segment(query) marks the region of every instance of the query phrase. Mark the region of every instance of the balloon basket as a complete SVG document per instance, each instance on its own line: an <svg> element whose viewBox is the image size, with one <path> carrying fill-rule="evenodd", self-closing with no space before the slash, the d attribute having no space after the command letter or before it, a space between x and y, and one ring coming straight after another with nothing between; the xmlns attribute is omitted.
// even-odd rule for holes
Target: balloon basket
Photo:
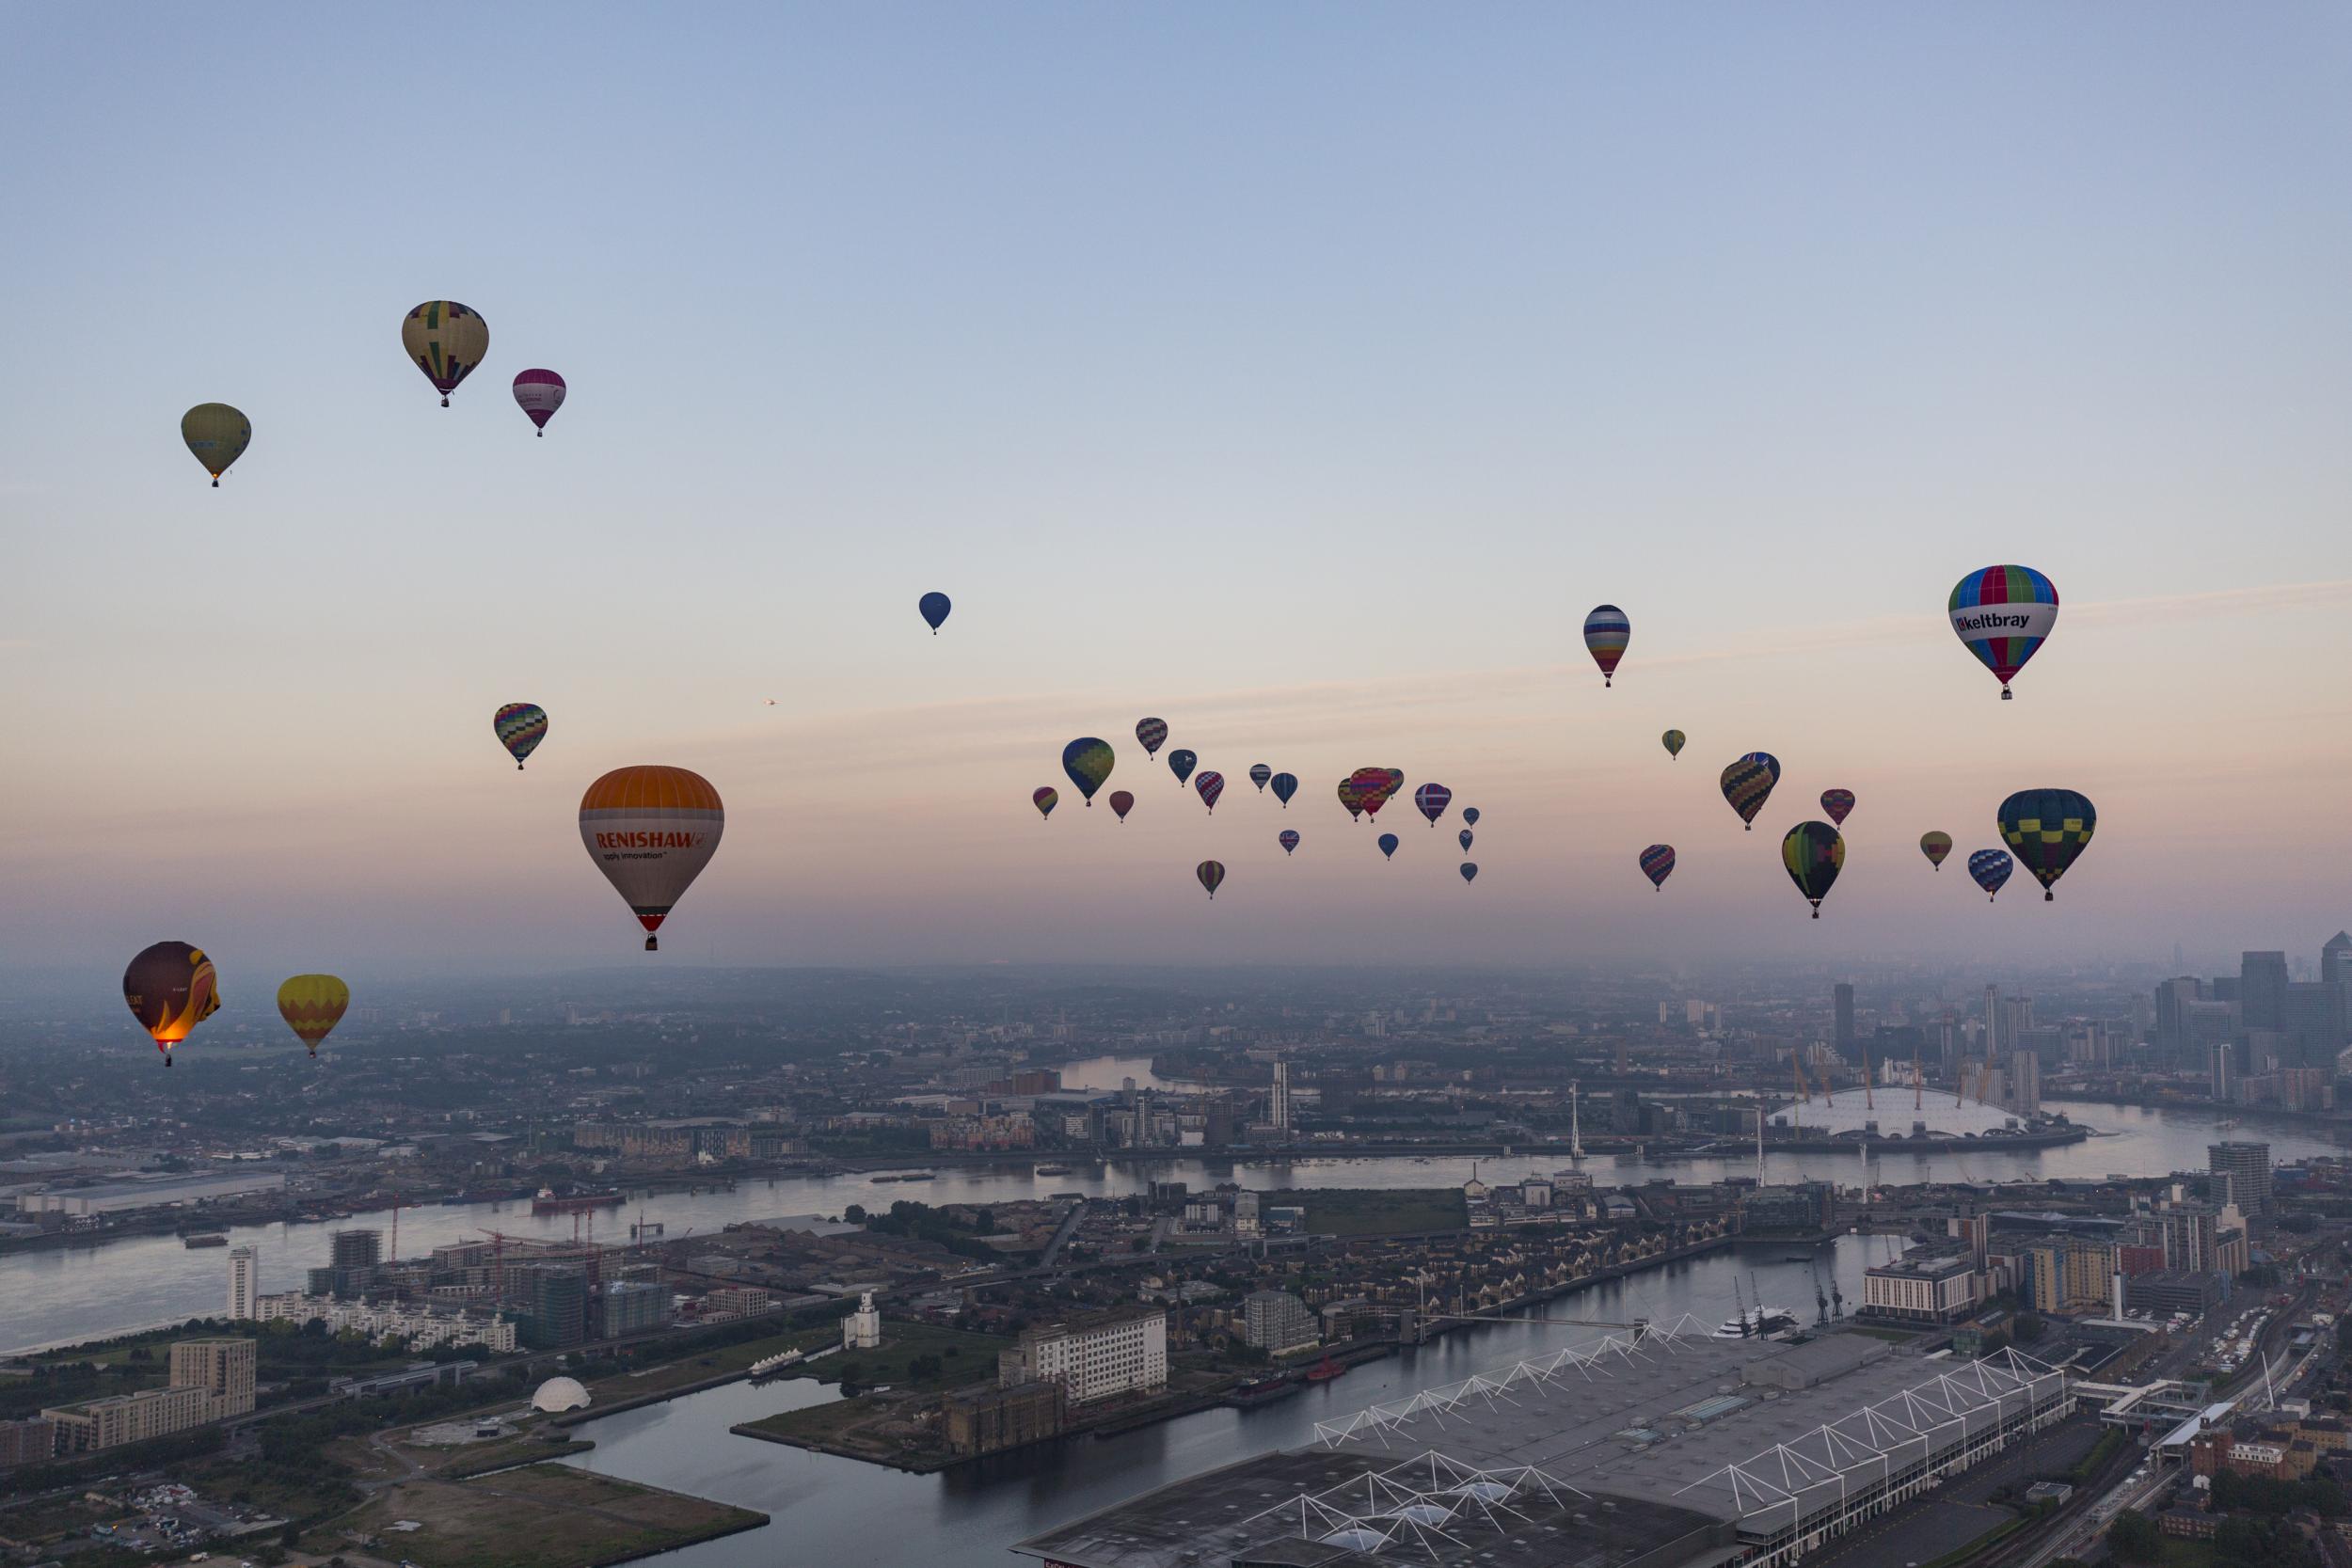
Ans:
<svg viewBox="0 0 2352 1568"><path fill-rule="evenodd" d="M659 951L657 937L649 934L645 939L644 951L653 952Z"/></svg>
<svg viewBox="0 0 2352 1568"><path fill-rule="evenodd" d="M2013 693L2006 685L2001 691L2001 700L2005 702L2013 701Z"/></svg>

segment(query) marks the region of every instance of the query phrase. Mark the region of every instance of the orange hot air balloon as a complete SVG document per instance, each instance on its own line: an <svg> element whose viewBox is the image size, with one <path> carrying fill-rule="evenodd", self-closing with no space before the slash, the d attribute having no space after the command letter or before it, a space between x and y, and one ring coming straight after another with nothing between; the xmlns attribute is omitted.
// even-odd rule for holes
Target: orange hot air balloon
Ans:
<svg viewBox="0 0 2352 1568"><path fill-rule="evenodd" d="M281 1016L315 1058L319 1046L344 1015L351 998L347 985L338 977L329 974L312 974L293 976L281 984L276 1000Z"/></svg>
<svg viewBox="0 0 2352 1568"><path fill-rule="evenodd" d="M714 854L723 829L723 806L713 786L697 773L675 766L644 765L618 768L598 778L584 794L579 814L583 846L646 930L645 951L658 951L657 930Z"/></svg>
<svg viewBox="0 0 2352 1568"><path fill-rule="evenodd" d="M135 956L125 970L122 985L125 1002L163 1053L167 1067L171 1066L173 1047L185 1039L196 1024L216 1010L220 1002L215 967L203 951L186 942L168 941L154 943Z"/></svg>

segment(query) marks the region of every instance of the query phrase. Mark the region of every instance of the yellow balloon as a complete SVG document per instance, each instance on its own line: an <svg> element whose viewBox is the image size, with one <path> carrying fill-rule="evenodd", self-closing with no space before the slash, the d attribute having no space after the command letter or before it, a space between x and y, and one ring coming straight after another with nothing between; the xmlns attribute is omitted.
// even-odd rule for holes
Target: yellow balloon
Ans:
<svg viewBox="0 0 2352 1568"><path fill-rule="evenodd" d="M479 313L457 302L435 299L417 306L403 319L402 341L409 358L442 394L442 406L448 406L450 393L478 366L486 353L489 337L485 322Z"/></svg>
<svg viewBox="0 0 2352 1568"><path fill-rule="evenodd" d="M315 1056L317 1048L343 1016L351 1001L348 987L339 978L330 974L313 974L293 976L281 984L278 993L278 1006L282 1017Z"/></svg>
<svg viewBox="0 0 2352 1568"><path fill-rule="evenodd" d="M247 448L251 435L249 422L240 410L225 404L206 403L192 407L183 416L182 430L184 444L213 476L214 487L218 487L219 476L239 458Z"/></svg>

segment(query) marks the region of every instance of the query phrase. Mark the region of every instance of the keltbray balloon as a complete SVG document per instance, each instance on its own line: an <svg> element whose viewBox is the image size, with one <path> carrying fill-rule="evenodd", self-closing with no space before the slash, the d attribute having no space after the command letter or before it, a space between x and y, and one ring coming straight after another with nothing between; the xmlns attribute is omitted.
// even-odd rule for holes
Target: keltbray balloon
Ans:
<svg viewBox="0 0 2352 1568"><path fill-rule="evenodd" d="M1182 789L1198 763L1197 753L1188 749L1176 749L1169 752L1168 765Z"/></svg>
<svg viewBox="0 0 2352 1568"><path fill-rule="evenodd" d="M169 1067L173 1048L186 1038L196 1024L216 1010L220 1002L215 967L203 951L183 942L167 941L152 944L135 956L126 969L122 981L124 999L142 1027L150 1033Z"/></svg>
<svg viewBox="0 0 2352 1568"><path fill-rule="evenodd" d="M1605 688L1613 685L1613 673L1624 654L1629 641L1629 622L1623 610L1613 605L1604 604L1596 607L1585 619L1583 633L1588 650L1603 674Z"/></svg>
<svg viewBox="0 0 2352 1568"><path fill-rule="evenodd" d="M1450 789L1440 784L1425 783L1415 791L1414 804L1433 827L1449 806L1453 796Z"/></svg>
<svg viewBox="0 0 2352 1568"><path fill-rule="evenodd" d="M1466 807L1461 815L1466 825L1474 828L1480 818L1480 812L1478 808L1472 807Z"/></svg>
<svg viewBox="0 0 2352 1568"><path fill-rule="evenodd" d="M450 393L477 368L485 355L489 337L486 323L479 313L452 300L424 301L408 312L402 325L402 342L410 359L441 393L441 405L448 406Z"/></svg>
<svg viewBox="0 0 2352 1568"><path fill-rule="evenodd" d="M1293 852L1301 841L1301 835L1295 830L1284 830L1278 834L1278 842L1288 855Z"/></svg>
<svg viewBox="0 0 2352 1568"><path fill-rule="evenodd" d="M1852 791L1840 788L1833 788L1824 791L1820 798L1820 805L1832 823L1840 826L1853 808L1856 799Z"/></svg>
<svg viewBox="0 0 2352 1568"><path fill-rule="evenodd" d="M1677 758L1687 742L1687 737L1683 732L1677 729L1667 729L1661 736L1661 743L1672 758Z"/></svg>
<svg viewBox="0 0 2352 1568"><path fill-rule="evenodd" d="M1286 772L1274 774L1269 784L1270 790L1286 811L1288 800L1297 792L1298 781L1295 775Z"/></svg>
<svg viewBox="0 0 2352 1568"><path fill-rule="evenodd" d="M1992 902L1999 890L2011 876L2014 864L2011 855L2007 850L1989 848L1973 852L1968 859L1967 869L1979 887L1988 893L1988 902Z"/></svg>
<svg viewBox="0 0 2352 1568"><path fill-rule="evenodd" d="M1033 791L1032 800L1041 817L1049 818L1058 800L1057 791L1050 786L1041 786Z"/></svg>
<svg viewBox="0 0 2352 1568"><path fill-rule="evenodd" d="M1124 790L1113 791L1107 798L1108 803L1120 822L1123 823L1125 817L1134 805L1135 798L1132 793Z"/></svg>
<svg viewBox="0 0 2352 1568"><path fill-rule="evenodd" d="M1272 777L1272 770L1268 765L1261 763L1251 765L1248 771L1248 776L1260 792L1263 792Z"/></svg>
<svg viewBox="0 0 2352 1568"><path fill-rule="evenodd" d="M1478 874L1479 868L1475 863L1466 862L1460 865L1459 870L1463 880L1467 883L1473 882Z"/></svg>
<svg viewBox="0 0 2352 1568"><path fill-rule="evenodd" d="M1953 841L1949 834L1939 831L1930 831L1922 835L1919 841L1919 847L1933 867L1940 871L1941 864L1953 848Z"/></svg>
<svg viewBox="0 0 2352 1568"><path fill-rule="evenodd" d="M279 986L276 1001L282 1018L314 1058L319 1045L344 1015L351 997L346 983L332 974L308 974L290 977Z"/></svg>
<svg viewBox="0 0 2352 1568"><path fill-rule="evenodd" d="M1338 796L1341 803L1349 814L1352 820L1359 820L1362 808L1362 798L1361 787L1352 774L1338 783Z"/></svg>
<svg viewBox="0 0 2352 1568"><path fill-rule="evenodd" d="M1194 785L1204 804L1212 814L1224 787L1225 783L1222 773L1213 770L1203 770L1193 780Z"/></svg>
<svg viewBox="0 0 2352 1568"><path fill-rule="evenodd" d="M220 476L245 452L251 439L250 424L244 413L230 405L217 402L196 404L183 414L181 430L185 446L212 476L212 487L218 487Z"/></svg>
<svg viewBox="0 0 2352 1568"><path fill-rule="evenodd" d="M549 721L544 709L535 704L510 703L500 705L494 712L494 732L501 743L516 760L517 770L522 770L524 762L546 737Z"/></svg>
<svg viewBox="0 0 2352 1568"><path fill-rule="evenodd" d="M1472 846L1473 836L1472 831L1465 827L1457 835L1457 841L1463 853L1467 854Z"/></svg>
<svg viewBox="0 0 2352 1568"><path fill-rule="evenodd" d="M1225 879L1226 869L1222 863L1215 860L1204 860L1196 866L1196 878L1207 892L1212 901L1217 888Z"/></svg>
<svg viewBox="0 0 2352 1568"><path fill-rule="evenodd" d="M714 787L700 775L684 768L660 765L639 765L613 769L595 781L584 793L579 811L583 846L646 930L645 951L658 951L658 929L714 854L723 831L723 806Z"/></svg>
<svg viewBox="0 0 2352 1568"><path fill-rule="evenodd" d="M532 420L542 437L546 424L564 404L567 388L561 375L547 369L527 369L515 377L512 388L515 401Z"/></svg>
<svg viewBox="0 0 2352 1568"><path fill-rule="evenodd" d="M1963 577L1951 592L1947 607L1952 627L1963 643L2000 681L2002 701L2011 700L2010 681L2040 648L2054 627L2059 600L2048 578L2031 568L2013 564L1989 566Z"/></svg>
<svg viewBox="0 0 2352 1568"><path fill-rule="evenodd" d="M1777 759L1768 753L1756 752L1746 754L1726 767L1721 775L1720 785L1724 797L1751 832L1753 821L1762 809L1780 775L1781 768Z"/></svg>
<svg viewBox="0 0 2352 1568"><path fill-rule="evenodd" d="M1662 891L1662 884L1675 868L1677 853L1671 845L1654 844L1644 849L1637 860L1641 869L1652 881L1656 889Z"/></svg>
<svg viewBox="0 0 2352 1568"><path fill-rule="evenodd" d="M1386 859L1391 859L1400 842L1394 833L1382 833L1377 841L1377 845Z"/></svg>
<svg viewBox="0 0 2352 1568"><path fill-rule="evenodd" d="M2089 845L2096 827L2096 812L2091 802L2076 791L2056 788L2038 788L2016 792L2004 800L1996 816L2000 832L2020 863L2045 887L2045 902L2054 900L2054 886Z"/></svg>
<svg viewBox="0 0 2352 1568"><path fill-rule="evenodd" d="M1168 736L1168 730L1166 721L1158 718L1148 717L1138 721L1136 727L1136 734L1139 742L1145 750L1148 757L1155 756Z"/></svg>
<svg viewBox="0 0 2352 1568"><path fill-rule="evenodd" d="M1094 795L1113 770L1115 756L1108 743L1097 737L1087 736L1074 739L1066 745L1062 753L1062 765L1066 774L1081 792L1089 808Z"/></svg>
<svg viewBox="0 0 2352 1568"><path fill-rule="evenodd" d="M935 591L923 594L918 601L918 612L930 628L934 637L950 613L952 606L947 594Z"/></svg>
<svg viewBox="0 0 2352 1568"><path fill-rule="evenodd" d="M1813 918L1819 919L1820 904L1832 889L1842 866L1846 846L1835 826L1820 821L1805 821L1795 826L1785 835L1782 847L1783 864L1798 889L1813 907Z"/></svg>

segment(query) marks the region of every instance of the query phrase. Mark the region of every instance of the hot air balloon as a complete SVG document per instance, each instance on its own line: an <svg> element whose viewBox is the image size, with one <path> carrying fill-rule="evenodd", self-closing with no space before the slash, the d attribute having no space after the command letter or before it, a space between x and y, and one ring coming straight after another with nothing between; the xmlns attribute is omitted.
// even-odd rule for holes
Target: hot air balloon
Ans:
<svg viewBox="0 0 2352 1568"><path fill-rule="evenodd" d="M1605 688L1613 684L1613 672L1623 656L1629 641L1629 622L1624 612L1613 605L1603 604L1595 608L1587 616L1584 625L1584 640L1595 661L1604 675Z"/></svg>
<svg viewBox="0 0 2352 1568"><path fill-rule="evenodd" d="M1134 804L1135 797L1128 790L1113 791L1107 798L1110 807L1121 824Z"/></svg>
<svg viewBox="0 0 2352 1568"><path fill-rule="evenodd" d="M217 1009L219 1002L215 966L200 949L182 942L167 941L151 945L133 958L123 975L123 995L134 1015L154 1039L168 1068L173 1047L186 1038L196 1024Z"/></svg>
<svg viewBox="0 0 2352 1568"><path fill-rule="evenodd" d="M1948 833L1938 831L1931 831L1921 835L1919 847L1933 867L1938 869L1952 848L1953 841Z"/></svg>
<svg viewBox="0 0 2352 1568"><path fill-rule="evenodd" d="M584 793L580 809L580 827L584 847L646 930L645 951L658 951L657 930L714 854L723 832L723 804L709 782L689 769L660 765L639 765L613 769L595 781Z"/></svg>
<svg viewBox="0 0 2352 1568"><path fill-rule="evenodd" d="M1295 850L1301 840L1301 835L1295 830L1285 829L1278 834L1278 842L1285 851L1286 856Z"/></svg>
<svg viewBox="0 0 2352 1568"><path fill-rule="evenodd" d="M935 591L924 594L918 600L918 612L930 626L934 636L950 613L952 606L947 594Z"/></svg>
<svg viewBox="0 0 2352 1568"><path fill-rule="evenodd" d="M1394 787L1389 769L1375 767L1357 768L1350 778L1356 786L1359 804L1364 813L1375 816L1386 803Z"/></svg>
<svg viewBox="0 0 2352 1568"><path fill-rule="evenodd" d="M513 395L517 404L533 422L539 436L543 437L546 423L564 404L567 387L559 373L544 369L530 369L517 373L513 384Z"/></svg>
<svg viewBox="0 0 2352 1568"><path fill-rule="evenodd" d="M425 301L408 312L402 325L402 341L409 358L441 393L441 406L449 406L449 395L478 366L485 355L489 337L485 321L469 308L451 300Z"/></svg>
<svg viewBox="0 0 2352 1568"><path fill-rule="evenodd" d="M1414 794L1414 803L1433 827L1449 806L1452 797L1450 789L1440 784L1427 783L1419 787Z"/></svg>
<svg viewBox="0 0 2352 1568"><path fill-rule="evenodd" d="M546 737L549 721L544 709L535 704L510 703L500 705L494 712L494 732L501 743L516 759L518 770L522 770L525 760Z"/></svg>
<svg viewBox="0 0 2352 1568"><path fill-rule="evenodd" d="M2010 682L2054 628L2058 603L2054 585L2039 571L2017 565L1994 565L1962 578L1949 595L1948 610L1953 629L1967 648L2001 681L2003 701L2011 700Z"/></svg>
<svg viewBox="0 0 2352 1568"><path fill-rule="evenodd" d="M1466 826L1474 828L1480 818L1480 812L1478 808L1472 807L1466 807L1462 814L1463 820Z"/></svg>
<svg viewBox="0 0 2352 1568"><path fill-rule="evenodd" d="M345 983L334 975L308 973L288 978L278 990L277 1004L282 1018L315 1057L319 1044L326 1037L348 1008L350 994Z"/></svg>
<svg viewBox="0 0 2352 1568"><path fill-rule="evenodd" d="M1402 792L1406 782L1405 775L1401 769L1391 768L1382 770L1388 775L1387 795L1392 797Z"/></svg>
<svg viewBox="0 0 2352 1568"><path fill-rule="evenodd" d="M249 422L242 412L226 404L207 403L193 406L183 415L182 436L190 451L212 476L212 487L219 487L219 477L245 452L252 436Z"/></svg>
<svg viewBox="0 0 2352 1568"><path fill-rule="evenodd" d="M1661 736L1661 743L1668 752L1671 758L1677 758L1688 740L1685 734L1677 729L1667 729Z"/></svg>
<svg viewBox="0 0 2352 1568"><path fill-rule="evenodd" d="M1769 753L1754 752L1743 756L1725 768L1721 775L1720 785L1724 797L1752 832L1753 819L1759 814L1780 775L1781 768L1777 759Z"/></svg>
<svg viewBox="0 0 2352 1568"><path fill-rule="evenodd" d="M1196 866L1196 878L1207 892L1212 901L1216 890L1225 878L1226 869L1220 861L1204 860Z"/></svg>
<svg viewBox="0 0 2352 1568"><path fill-rule="evenodd" d="M1851 791L1840 788L1833 788L1824 791L1820 798L1820 803L1833 824L1840 826L1854 806L1856 798Z"/></svg>
<svg viewBox="0 0 2352 1568"><path fill-rule="evenodd" d="M1842 866L1846 846L1835 826L1818 821L1805 821L1794 826L1784 837L1782 853L1785 868L1802 895L1812 904L1813 917L1818 920L1820 902L1832 889Z"/></svg>
<svg viewBox="0 0 2352 1568"><path fill-rule="evenodd" d="M1383 833L1378 838L1377 845L1385 858L1391 859L1400 842L1394 833Z"/></svg>
<svg viewBox="0 0 2352 1568"><path fill-rule="evenodd" d="M1168 726L1165 721L1157 718L1145 718L1136 724L1136 734L1139 742L1145 750L1148 757L1155 756L1160 748L1166 741L1168 735Z"/></svg>
<svg viewBox="0 0 2352 1568"><path fill-rule="evenodd" d="M1286 811L1288 800L1295 794L1298 787L1298 781L1295 775L1286 772L1274 774L1270 782L1270 789Z"/></svg>
<svg viewBox="0 0 2352 1568"><path fill-rule="evenodd" d="M1058 800L1057 791L1050 786L1041 786L1033 791L1032 802L1040 812L1041 818L1049 818Z"/></svg>
<svg viewBox="0 0 2352 1568"><path fill-rule="evenodd" d="M1063 749L1062 765L1066 774L1080 790L1089 809L1094 795L1113 770L1115 759L1112 748L1103 739L1089 736L1073 740Z"/></svg>
<svg viewBox="0 0 2352 1568"><path fill-rule="evenodd" d="M1470 848L1473 841L1472 832L1466 827L1457 833L1457 841L1463 853L1467 854Z"/></svg>
<svg viewBox="0 0 2352 1568"><path fill-rule="evenodd" d="M1466 884L1474 881L1479 869L1475 863L1464 862L1459 868L1460 874Z"/></svg>
<svg viewBox="0 0 2352 1568"><path fill-rule="evenodd" d="M1203 770L1193 780L1194 785L1204 804L1213 815L1216 802L1221 795L1225 781L1221 773L1214 770Z"/></svg>
<svg viewBox="0 0 2352 1568"><path fill-rule="evenodd" d="M1671 845L1654 844L1641 852L1638 863L1642 871L1652 880L1655 888L1662 892L1662 884L1675 868L1676 852Z"/></svg>
<svg viewBox="0 0 2352 1568"><path fill-rule="evenodd" d="M1967 862L1967 870L1979 886L1988 893L1989 903L2012 874L2014 863L2009 851L1998 849L1983 849L1972 853Z"/></svg>
<svg viewBox="0 0 2352 1568"><path fill-rule="evenodd" d="M1181 789L1193 771L1198 762L1197 753L1188 749L1177 749L1170 752L1168 765L1174 775Z"/></svg>
<svg viewBox="0 0 2352 1568"><path fill-rule="evenodd" d="M2081 854L2095 832L2096 813L2092 803L2081 794L2068 789L2042 788L2016 792L2003 801L1996 817L2000 832L2020 863L2042 883L2046 901L2054 901L2054 885Z"/></svg>
<svg viewBox="0 0 2352 1568"><path fill-rule="evenodd" d="M1362 808L1361 787L1353 775L1339 782L1338 788L1339 800L1353 820L1359 820Z"/></svg>
<svg viewBox="0 0 2352 1568"><path fill-rule="evenodd" d="M1248 775L1260 793L1263 792L1272 777L1272 770L1268 765L1261 763L1249 766Z"/></svg>

